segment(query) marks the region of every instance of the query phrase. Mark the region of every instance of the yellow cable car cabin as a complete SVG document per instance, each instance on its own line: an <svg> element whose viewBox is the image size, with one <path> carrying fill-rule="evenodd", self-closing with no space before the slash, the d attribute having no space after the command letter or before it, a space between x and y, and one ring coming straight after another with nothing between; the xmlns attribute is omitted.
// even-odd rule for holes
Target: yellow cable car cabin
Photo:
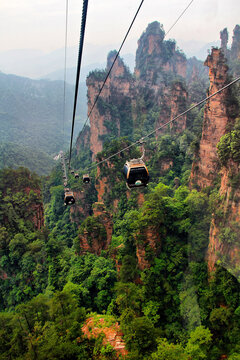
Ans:
<svg viewBox="0 0 240 360"><path fill-rule="evenodd" d="M147 185L149 181L149 173L147 168L143 160L141 159L133 159L131 160L126 162L123 168L123 173L126 180L127 187L128 186L131 190L131 188L138 187L147 186Z"/></svg>
<svg viewBox="0 0 240 360"><path fill-rule="evenodd" d="M75 203L75 200L74 195L72 191L68 189L65 189L64 200L64 204L67 205L71 205Z"/></svg>
<svg viewBox="0 0 240 360"><path fill-rule="evenodd" d="M84 174L83 177L83 183L90 183L90 176L88 174Z"/></svg>
<svg viewBox="0 0 240 360"><path fill-rule="evenodd" d="M79 178L79 174L77 173L75 173L75 179L78 179Z"/></svg>

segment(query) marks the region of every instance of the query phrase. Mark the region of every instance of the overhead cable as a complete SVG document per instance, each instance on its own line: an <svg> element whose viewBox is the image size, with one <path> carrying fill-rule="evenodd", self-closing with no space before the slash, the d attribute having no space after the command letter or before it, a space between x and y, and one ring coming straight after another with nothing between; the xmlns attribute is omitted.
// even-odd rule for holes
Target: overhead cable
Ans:
<svg viewBox="0 0 240 360"><path fill-rule="evenodd" d="M65 118L66 102L66 73L67 55L67 43L68 25L68 0L66 0L66 11L65 28L65 47L64 64L64 81L63 98L63 147L64 149L65 133L65 125L64 127L65 122Z"/></svg>
<svg viewBox="0 0 240 360"><path fill-rule="evenodd" d="M83 0L82 17L79 47L78 59L77 70L75 88L74 104L73 111L72 123L71 138L70 144L69 163L69 169L70 167L72 151L72 147L74 128L76 111L77 101L79 83L81 64L82 56L84 39L86 23L87 13L88 4L88 0Z"/></svg>
<svg viewBox="0 0 240 360"><path fill-rule="evenodd" d="M125 42L133 25L140 10L143 4L144 0L142 0L138 8L130 25L125 36L117 53L109 70L98 93L92 106L87 116L87 118L85 122L81 131L81 133L83 132L85 127L92 112L95 107L101 93L106 83L106 82L110 75L116 61Z"/></svg>
<svg viewBox="0 0 240 360"><path fill-rule="evenodd" d="M135 142L113 154L97 163L94 164L87 168L83 170L84 172L96 167L105 162L125 151L136 145L140 143L145 139L148 138L155 133L165 127L171 123L175 121L182 116L185 115L208 100L221 92L234 84L240 80L240 76L239 76L219 90L205 98L196 104L192 106L183 112L167 122L162 125L139 139Z"/></svg>
<svg viewBox="0 0 240 360"><path fill-rule="evenodd" d="M166 33L164 37L166 37L168 34L177 23L187 10L190 6L194 0L191 0L187 7L186 7L180 15L169 29Z"/></svg>

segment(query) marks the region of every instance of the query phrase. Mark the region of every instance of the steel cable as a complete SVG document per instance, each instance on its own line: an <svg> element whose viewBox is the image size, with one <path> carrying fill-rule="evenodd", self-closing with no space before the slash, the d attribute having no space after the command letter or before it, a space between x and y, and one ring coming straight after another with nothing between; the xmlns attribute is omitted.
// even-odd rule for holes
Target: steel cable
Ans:
<svg viewBox="0 0 240 360"><path fill-rule="evenodd" d="M82 56L84 39L86 23L87 13L88 4L88 0L83 0L82 18L80 36L79 48L78 59L77 70L76 79L75 90L74 103L73 112L72 123L71 138L70 142L69 163L69 169L70 167L72 152L72 147L74 128L76 111L77 101L79 83L81 64Z"/></svg>

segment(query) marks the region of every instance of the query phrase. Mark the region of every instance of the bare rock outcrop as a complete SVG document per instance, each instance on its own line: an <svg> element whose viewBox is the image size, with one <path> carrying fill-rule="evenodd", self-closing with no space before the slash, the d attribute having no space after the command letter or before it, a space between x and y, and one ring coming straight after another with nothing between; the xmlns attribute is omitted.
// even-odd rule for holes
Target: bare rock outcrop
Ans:
<svg viewBox="0 0 240 360"><path fill-rule="evenodd" d="M101 333L103 336L103 345L110 344L116 352L116 359L120 358L120 357L124 359L128 352L126 349L125 343L123 339L123 334L118 323L119 322L114 322L110 326L103 316L99 315L95 315L97 316L88 318L82 328L83 333L88 339L97 338Z"/></svg>
<svg viewBox="0 0 240 360"><path fill-rule="evenodd" d="M125 135L127 126L126 122L127 110L131 109L131 105L133 88L133 79L128 69L124 64L121 58L118 57L107 80L96 105L94 108L90 117L90 147L93 159L95 159L98 152L102 151L104 142L108 135L117 137L121 135ZM108 72L113 62L116 55L116 50L109 53L107 61L107 67L105 71L94 71L87 77L88 95L88 111L90 112L102 86Z"/></svg>
<svg viewBox="0 0 240 360"><path fill-rule="evenodd" d="M240 26L238 25L236 25L233 31L232 45L231 48L231 59L234 60L240 60Z"/></svg>
<svg viewBox="0 0 240 360"><path fill-rule="evenodd" d="M217 145L221 137L226 133L227 129L233 122L227 103L227 99L229 95L229 89L226 90L209 99L205 106L203 127L201 141L193 163L191 175L191 186L196 186L200 189L212 185L220 169L217 154ZM220 49L213 48L211 54L207 58L205 65L209 67L210 87L208 93L210 95L214 93L227 84L228 80L228 74L227 76L228 67L226 64L224 56Z"/></svg>
<svg viewBox="0 0 240 360"><path fill-rule="evenodd" d="M39 189L31 189L30 187L26 187L28 188L25 188L25 192L29 195L29 194L33 190L36 198L34 202L33 200L31 206L30 204L30 209L28 209L29 213L31 214L30 217L30 221L34 224L34 228L37 230L41 230L44 226L44 211L43 204L41 196L41 190Z"/></svg>
<svg viewBox="0 0 240 360"><path fill-rule="evenodd" d="M112 216L109 212L107 212L103 203L96 202L93 206L93 217L90 218L90 222L86 224L80 228L79 243L79 247L81 255L88 252L100 255L102 250L107 250L111 242L112 236L113 227Z"/></svg>
<svg viewBox="0 0 240 360"><path fill-rule="evenodd" d="M209 271L214 271L216 263L218 263L229 271L238 278L240 274L239 266L240 264L240 246L239 242L240 238L240 228L239 224L240 218L240 191L239 186L233 186L231 179L238 179L240 176L240 165L230 160L227 165L222 168L220 172L221 178L221 183L219 191L219 194L222 200L217 209L220 215L217 212L213 214L209 236L208 254L207 255Z"/></svg>

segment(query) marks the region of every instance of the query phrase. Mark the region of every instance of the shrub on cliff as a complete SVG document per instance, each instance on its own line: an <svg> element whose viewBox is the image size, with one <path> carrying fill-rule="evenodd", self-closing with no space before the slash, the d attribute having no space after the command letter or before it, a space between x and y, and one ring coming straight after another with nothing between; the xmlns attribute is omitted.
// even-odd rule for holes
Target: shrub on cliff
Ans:
<svg viewBox="0 0 240 360"><path fill-rule="evenodd" d="M222 165L226 166L229 159L231 159L236 162L240 164L240 118L238 118L235 123L234 130L233 130L222 136L217 146L218 155Z"/></svg>

